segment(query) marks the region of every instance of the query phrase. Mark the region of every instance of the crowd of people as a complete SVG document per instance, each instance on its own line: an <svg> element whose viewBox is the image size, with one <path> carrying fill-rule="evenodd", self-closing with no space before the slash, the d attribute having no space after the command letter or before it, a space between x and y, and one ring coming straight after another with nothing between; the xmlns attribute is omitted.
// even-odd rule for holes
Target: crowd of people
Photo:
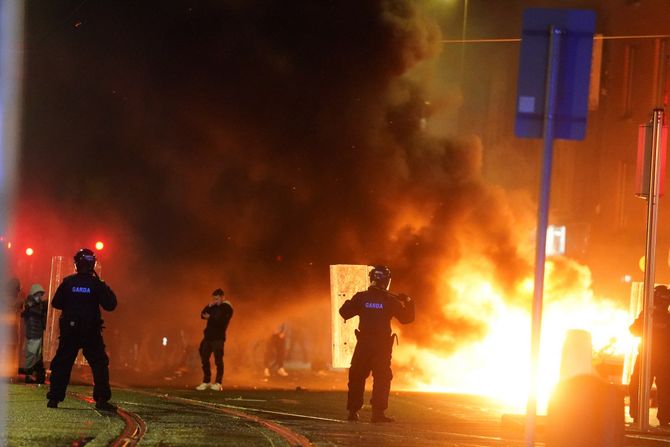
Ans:
<svg viewBox="0 0 670 447"><path fill-rule="evenodd" d="M25 383L45 384L47 378L43 355L45 332L49 305L60 312L58 323L58 346L50 364L51 371L47 396L47 407L56 408L65 398L75 360L81 350L92 372L93 394L97 409L104 411L115 411L116 407L110 403L111 395L109 372L109 359L103 337L104 322L101 311L113 312L118 304L115 293L96 273L96 254L85 247L73 255L75 273L64 278L51 299L41 284L33 283L24 299L20 298L21 288L18 280L12 279L7 286L6 293L10 304L21 318L20 330L12 332L13 337L9 344L11 350L17 351L20 345L24 354L18 370L24 377ZM371 372L374 378L372 400L373 422L389 422L393 420L385 415L392 376L391 369L391 354L394 338L389 321L394 317L404 324L414 320L414 303L407 295L395 295L389 292L391 270L381 265L370 270L370 288L356 294L342 305L340 313L344 319L360 316L359 328L355 331L358 341L349 373L349 390L347 404L350 421L358 420L358 411L363 404L363 393L366 379ZM227 330L234 314L232 302L221 288L217 288L212 293L209 301L200 312L200 317L205 323L203 335L197 351L202 372L202 382L194 388L199 391L222 389L224 374L224 352ZM292 336L290 326L282 321L265 340L262 362L263 376L267 378L273 376L285 377L289 375L284 364L287 353L287 340L292 339L291 349L306 351L303 338ZM212 358L215 366L214 376L211 367ZM111 330L112 337L119 331Z"/></svg>
<svg viewBox="0 0 670 447"><path fill-rule="evenodd" d="M57 289L49 305L61 312L58 327L60 336L56 353L52 360L47 406L54 409L64 400L74 362L80 350L90 366L93 378L93 397L99 410L114 411L115 407L110 403L109 360L102 334L104 328L101 310L112 312L117 306L116 294L96 273L96 256L90 249L81 249L74 256L75 274L66 277ZM358 327L355 331L357 341L348 373L347 411L349 421L358 421L364 393L366 379L372 374L373 380L371 401L372 422L393 422L385 413L393 375L391 367L392 349L397 337L392 331L391 322L394 318L403 325L413 322L415 315L414 302L408 295L390 293L391 272L388 267L379 265L369 271L370 287L357 293L343 303L338 312L344 320L359 316ZM5 288L8 307L21 318L20 331L12 330L4 354L7 359L20 347L23 353L18 370L26 383L44 384L47 378L43 355L49 298L45 289L38 283L32 284L22 300L20 282L13 277ZM232 302L220 287L212 292L210 301L200 311L200 318L206 322L197 354L202 371L202 381L195 390L222 390L224 374L224 352L227 330L234 314ZM670 289L663 284L654 288L654 305L651 345L650 376L656 387L657 416L661 426L670 426L670 358L662 352L670 342ZM291 331L286 322L281 322L265 341L262 362L263 375L285 377L289 374L284 366ZM638 400L640 389L640 356L638 354L629 386L630 416L636 421L639 417ZM631 334L639 337L643 335L644 316L642 311L630 327ZM182 352L191 347L183 340ZM213 376L211 366L212 357L216 368Z"/></svg>

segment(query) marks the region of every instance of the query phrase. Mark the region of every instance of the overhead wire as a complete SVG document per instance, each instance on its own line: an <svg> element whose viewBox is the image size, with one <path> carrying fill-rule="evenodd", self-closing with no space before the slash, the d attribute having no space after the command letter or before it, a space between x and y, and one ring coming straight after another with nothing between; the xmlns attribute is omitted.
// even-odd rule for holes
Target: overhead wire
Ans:
<svg viewBox="0 0 670 447"><path fill-rule="evenodd" d="M440 40L440 43L508 43L520 42L522 38L479 38L477 39L444 39ZM649 34L651 35L630 35L610 36L594 35L594 40L613 40L636 39L661 39L670 38L670 34L663 34L655 35Z"/></svg>

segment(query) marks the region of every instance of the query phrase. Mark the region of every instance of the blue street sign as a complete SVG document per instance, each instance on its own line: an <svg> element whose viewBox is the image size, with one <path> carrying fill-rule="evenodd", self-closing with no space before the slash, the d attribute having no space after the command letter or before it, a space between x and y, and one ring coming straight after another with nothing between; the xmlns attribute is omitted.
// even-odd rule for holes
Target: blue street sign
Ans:
<svg viewBox="0 0 670 447"><path fill-rule="evenodd" d="M515 133L520 138L542 138L545 115L545 108L547 89L550 30L551 25L560 32L560 55L558 62L556 101L553 113L554 137L560 139L581 140L585 138L588 109L589 86L593 40L595 28L595 12L588 10L531 8L524 11L522 37L518 79Z"/></svg>

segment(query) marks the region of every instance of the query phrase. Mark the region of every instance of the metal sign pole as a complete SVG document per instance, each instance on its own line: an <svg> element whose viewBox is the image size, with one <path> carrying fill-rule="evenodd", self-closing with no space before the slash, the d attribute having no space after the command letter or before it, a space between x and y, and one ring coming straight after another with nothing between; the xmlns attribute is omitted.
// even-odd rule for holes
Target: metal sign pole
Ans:
<svg viewBox="0 0 670 447"><path fill-rule="evenodd" d="M534 444L537 402L537 381L540 345L546 249L546 236L548 220L553 152L554 128L554 117L558 80L561 36L562 30L552 25L549 30L549 47L543 129L544 147L542 159L542 168L540 184L540 194L538 200L538 216L536 234L536 252L534 293L532 311L531 336L531 361L530 390L527 403L525 435L525 447L532 447Z"/></svg>
<svg viewBox="0 0 670 447"><path fill-rule="evenodd" d="M640 369L638 413L639 426L642 431L649 431L649 396L651 384L651 367L652 345L654 288L655 280L655 262L656 240L658 213L657 211L660 187L660 166L662 132L664 117L664 109L654 109L652 120L653 127L650 163L649 188L647 208L647 225L645 263L643 318L643 327Z"/></svg>

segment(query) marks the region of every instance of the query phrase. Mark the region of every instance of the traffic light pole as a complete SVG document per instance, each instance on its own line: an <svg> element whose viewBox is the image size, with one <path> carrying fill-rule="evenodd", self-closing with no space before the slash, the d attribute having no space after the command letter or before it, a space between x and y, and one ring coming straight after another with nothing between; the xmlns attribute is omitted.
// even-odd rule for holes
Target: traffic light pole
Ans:
<svg viewBox="0 0 670 447"><path fill-rule="evenodd" d="M643 328L640 367L638 414L639 428L643 431L649 431L649 396L651 384L651 366L652 342L654 286L655 282L655 263L656 241L658 214L657 210L660 190L661 147L664 118L664 109L654 109L652 120L652 139L650 163L650 170L647 203L647 224L646 239L643 311Z"/></svg>

